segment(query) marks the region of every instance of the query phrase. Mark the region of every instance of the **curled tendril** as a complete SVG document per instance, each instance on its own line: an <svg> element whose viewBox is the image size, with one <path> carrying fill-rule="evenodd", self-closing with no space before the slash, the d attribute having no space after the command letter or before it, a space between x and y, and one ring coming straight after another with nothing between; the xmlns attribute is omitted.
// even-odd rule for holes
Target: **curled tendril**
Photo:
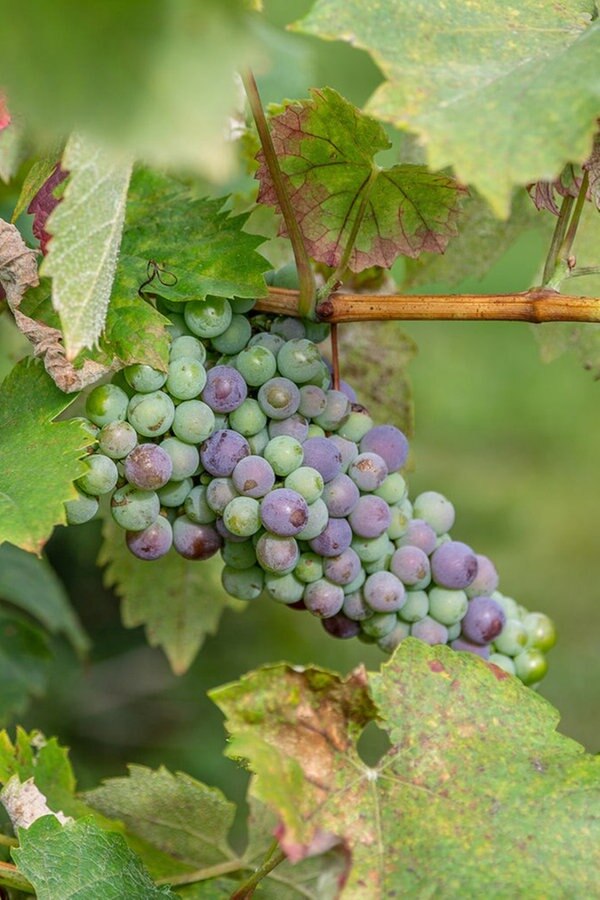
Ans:
<svg viewBox="0 0 600 900"><path fill-rule="evenodd" d="M146 274L147 274L146 280L142 283L138 289L138 295L144 299L144 289L157 279L160 284L171 287L176 285L178 281L178 277L174 273L170 272L154 260L152 259L148 261Z"/></svg>

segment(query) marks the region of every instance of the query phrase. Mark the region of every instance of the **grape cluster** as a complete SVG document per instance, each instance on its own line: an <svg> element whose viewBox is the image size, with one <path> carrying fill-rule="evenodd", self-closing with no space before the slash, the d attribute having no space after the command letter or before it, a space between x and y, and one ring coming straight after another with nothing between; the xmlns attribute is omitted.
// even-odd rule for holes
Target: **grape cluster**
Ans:
<svg viewBox="0 0 600 900"><path fill-rule="evenodd" d="M408 454L407 437L393 425L376 425L347 384L332 388L330 371L316 344L327 337L328 326L294 319L251 314L252 301L211 298L167 310L172 322L169 370L163 373L145 365L133 365L89 394L85 410L97 443L88 458L89 470L78 480L79 498L66 504L69 523L84 523L97 512L99 495L110 494L112 517L124 530L128 549L141 560L156 560L173 549L190 561L207 559L220 550L224 563L222 583L230 595L250 602L266 594L278 602L316 615L330 634L341 639L356 636L390 653L407 635L479 654L532 685L546 672L545 652L554 644L554 627L546 615L528 612L498 591L498 576L492 562L450 536L456 512L445 496L430 490L410 501L402 471Z"/></svg>

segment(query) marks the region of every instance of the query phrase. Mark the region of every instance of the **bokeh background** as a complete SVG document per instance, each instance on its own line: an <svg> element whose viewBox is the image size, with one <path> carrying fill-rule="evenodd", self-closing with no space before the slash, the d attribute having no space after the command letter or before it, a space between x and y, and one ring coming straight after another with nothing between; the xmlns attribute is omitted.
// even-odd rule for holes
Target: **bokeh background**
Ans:
<svg viewBox="0 0 600 900"><path fill-rule="evenodd" d="M574 356L567 353L551 364L542 364L533 327L517 323L448 323L409 323L401 326L416 342L420 351L410 367L416 413L412 450L411 495L426 489L440 490L456 503L457 521L453 535L493 558L501 575L501 588L531 609L547 612L557 623L561 641L550 655L550 671L540 691L562 714L561 730L596 753L600 748L600 552L600 387ZM252 605L242 614L226 611L218 636L208 639L188 675L174 678L161 652L148 648L142 629L127 631L120 624L118 599L104 589L95 563L101 526L94 522L75 530L58 529L47 547L49 558L61 576L94 643L91 660L83 670L62 646L47 696L32 705L23 723L56 735L69 747L81 787L93 786L103 777L124 774L126 761L180 769L224 790L233 800L243 798L248 776L222 755L225 739L221 716L207 697L207 691L263 664L284 659L299 664L316 663L345 673L363 661L370 669L379 666L383 655L358 641L340 642L327 637L317 620L266 602ZM281 91L303 97L310 85L331 85L360 106L381 80L377 69L365 54L348 46L289 35L277 57L276 67L261 77L264 101L282 100ZM481 279L470 278L459 285L429 284L417 290L495 292L521 290L535 283L545 251L539 228L525 232ZM266 18L279 26L294 20L310 6L303 0L265 0ZM0 318L0 377L21 348L4 313ZM0 188L0 215L9 218L18 192L18 184ZM374 732L365 740L364 755L377 755L382 744ZM371 365L377 366L376 334Z"/></svg>

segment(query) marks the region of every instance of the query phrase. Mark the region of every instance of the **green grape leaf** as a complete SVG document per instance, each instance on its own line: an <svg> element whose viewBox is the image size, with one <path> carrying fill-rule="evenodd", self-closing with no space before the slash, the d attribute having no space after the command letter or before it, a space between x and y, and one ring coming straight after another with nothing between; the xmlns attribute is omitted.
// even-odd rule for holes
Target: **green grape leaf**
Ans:
<svg viewBox="0 0 600 900"><path fill-rule="evenodd" d="M531 326L540 349L541 358L545 362L551 362L566 352L572 352L584 368L589 371L595 379L600 378L600 323L583 323L555 322ZM598 247L600 243L600 216L594 206L586 204L583 210L574 246L578 267L590 267L595 270L598 265ZM600 274L595 274L569 279L561 286L563 290L583 296L600 297Z"/></svg>
<svg viewBox="0 0 600 900"><path fill-rule="evenodd" d="M189 189L175 180L143 170L133 176L119 265L128 281L138 288L146 282L153 262L160 268L151 268L152 282L145 287L147 291L173 301L201 300L208 295L250 298L266 295L266 289L263 274L270 266L255 250L264 239L242 231L248 216L231 216L223 207L226 199L195 199Z"/></svg>
<svg viewBox="0 0 600 900"><path fill-rule="evenodd" d="M271 118L271 131L281 170L309 255L317 261L332 267L348 266L354 273L375 265L389 267L400 254L415 257L425 250L441 253L455 234L459 198L463 189L450 177L429 172L423 165L398 165L383 170L374 161L374 156L391 145L380 123L362 113L331 88L311 91L311 100L288 103L284 112ZM261 150L258 155L259 202L277 207L277 199L264 156ZM280 233L286 233L282 223Z"/></svg>
<svg viewBox="0 0 600 900"><path fill-rule="evenodd" d="M0 785L6 784L14 775L23 783L32 777L41 792L45 795L50 806L55 811L61 810L68 814L76 814L73 806L76 781L68 756L68 750L60 746L56 738L46 739L40 731L26 732L20 725L16 731L15 739L12 741L6 731L0 732Z"/></svg>
<svg viewBox="0 0 600 900"><path fill-rule="evenodd" d="M51 655L44 633L21 617L0 610L0 683L2 687L0 694L0 725L7 725L16 714L22 714L26 708L31 697L38 697L42 695L46 686Z"/></svg>
<svg viewBox="0 0 600 900"><path fill-rule="evenodd" d="M297 29L330 40L344 40L369 52L386 78L366 107L371 114L417 133L426 146L429 165L434 171L452 165L461 181L474 186L491 205L497 215L507 216L512 188L557 174L566 162L583 162L589 154L597 119L600 75L596 62L600 53L600 21L590 22L596 6L589 0L568 0L550 5L544 0L525 0L517 5L476 1L465 5L461 0L421 0L408 4L383 0L366 8L362 0L318 0Z"/></svg>
<svg viewBox="0 0 600 900"><path fill-rule="evenodd" d="M421 285L441 284L453 286L467 280L477 280L483 278L491 268L509 249L525 231L536 230L549 242L553 226L551 217L538 214L528 194L520 190L514 193L510 218L506 222L496 218L485 201L474 192L465 202L462 215L460 232L456 240L452 241L444 255L423 254L418 260L407 260L401 288L413 291Z"/></svg>
<svg viewBox="0 0 600 900"><path fill-rule="evenodd" d="M64 502L77 496L72 482L87 470L81 458L90 442L89 434L78 420L52 422L55 418L71 404L72 400L57 388L39 360L23 360L8 375L0 387L2 399L0 406L0 544L7 541L39 555L54 526L66 523Z"/></svg>
<svg viewBox="0 0 600 900"><path fill-rule="evenodd" d="M248 844L243 856L238 856L227 842L236 809L218 790L208 787L183 773L172 774L163 767L155 771L138 765L129 766L129 777L109 779L98 788L84 793L85 801L94 809L125 824L130 845L136 847L135 839L143 839L142 857L153 875L157 853L162 855L160 876L167 882L170 877L198 875L203 880L180 889L181 896L191 897L228 896L233 893L241 878L247 877L262 861L271 847L277 824L276 816L261 803L251 797L248 824ZM261 885L261 895L274 900L295 900L306 896L319 900L334 899L343 864L338 854L330 853L306 860L295 867L286 862L276 868ZM223 867L232 871L226 879L216 877L224 874Z"/></svg>
<svg viewBox="0 0 600 900"><path fill-rule="evenodd" d="M374 421L384 421L397 426L410 438L414 429L414 407L411 383L406 369L418 350L410 336L405 334L397 323L365 323L346 324L340 331L341 369L344 379L354 386L360 386L360 401L364 403ZM377 366L373 365L373 347L377 347Z"/></svg>
<svg viewBox="0 0 600 900"><path fill-rule="evenodd" d="M110 520L106 520L103 532L104 538L98 561L100 565L106 565L105 580L107 587L113 587L122 600L122 619L125 627L145 626L146 634L150 645L162 647L174 672L181 675L188 669L198 652L206 636L216 632L221 615L228 605L239 609L239 601L233 601L224 591L220 582L221 561L216 559L205 561L188 561L173 551L150 565L132 555L126 545L123 532Z"/></svg>
<svg viewBox="0 0 600 900"><path fill-rule="evenodd" d="M72 897L81 900L118 900L125 897L129 900L151 900L162 897L176 897L169 888L155 885L139 859L129 848L121 835L105 831L91 819L82 819L62 825L54 816L43 816L26 829L19 829L19 848L11 852L19 870L33 885L39 900L67 900Z"/></svg>
<svg viewBox="0 0 600 900"><path fill-rule="evenodd" d="M408 638L379 672L367 675L361 668L344 680L330 672L281 665L264 668L210 694L227 717L227 727L232 736L227 754L247 761L256 774L251 791L278 814L280 843L290 858L299 860L328 842L342 841L352 861L342 898L378 898L394 891L404 896L484 896L492 889L497 896L548 896L566 892L571 896L593 896L600 862L600 758L586 754L579 744L555 732L558 716L551 706L517 679L475 657ZM375 765L365 765L357 751L357 740L367 721L375 721L387 732L392 746Z"/></svg>
<svg viewBox="0 0 600 900"><path fill-rule="evenodd" d="M63 633L69 640L80 657L85 656L90 646L90 641L70 603L66 591L49 563L8 543L0 545L0 599L11 603L33 616L52 634Z"/></svg>
<svg viewBox="0 0 600 900"><path fill-rule="evenodd" d="M229 174L234 157L233 146L227 139L228 118L238 105L238 92L234 71L256 64L263 69L269 58L254 33L254 16L246 12L244 0L185 0L175 3L170 0L108 0L100 5L74 4L69 0L56 0L42 8L35 4L16 7L6 1L0 5L4 26L0 35L0 83L32 129L46 138L78 131L156 166L202 171L221 182Z"/></svg>
<svg viewBox="0 0 600 900"><path fill-rule="evenodd" d="M73 360L82 349L94 347L103 329L115 273L124 219L127 194L132 163L115 157L86 138L74 134L67 143L61 162L62 167L70 173L61 201L52 212L45 227L52 237L40 272L52 278L52 303L60 316L67 358Z"/></svg>
<svg viewBox="0 0 600 900"><path fill-rule="evenodd" d="M0 180L6 183L10 182L16 174L23 158L23 135L22 131L14 122L8 127L0 129Z"/></svg>
<svg viewBox="0 0 600 900"><path fill-rule="evenodd" d="M57 152L33 163L23 180L20 193L11 220L13 223L23 213L35 196L55 170L57 164L60 160L62 153Z"/></svg>

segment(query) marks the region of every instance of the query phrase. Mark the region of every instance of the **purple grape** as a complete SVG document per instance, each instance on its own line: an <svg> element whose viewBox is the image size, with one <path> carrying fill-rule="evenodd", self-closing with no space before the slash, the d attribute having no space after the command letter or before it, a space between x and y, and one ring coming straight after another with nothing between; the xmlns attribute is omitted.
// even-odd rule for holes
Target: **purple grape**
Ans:
<svg viewBox="0 0 600 900"><path fill-rule="evenodd" d="M136 557L142 560L155 560L165 555L171 547L173 542L173 532L170 522L163 516L159 516L154 523L142 531L126 531L126 542L129 549Z"/></svg>
<svg viewBox="0 0 600 900"><path fill-rule="evenodd" d="M159 445L152 443L144 443L136 446L124 460L124 475L129 483L142 490L157 490L165 485L171 478L173 466L169 454Z"/></svg>
<svg viewBox="0 0 600 900"><path fill-rule="evenodd" d="M338 556L350 547L352 539L352 529L346 519L330 519L325 528L318 536L309 541L309 545L314 552L321 556L328 557Z"/></svg>
<svg viewBox="0 0 600 900"><path fill-rule="evenodd" d="M405 546L396 550L391 559L390 567L392 572L406 585L414 586L418 584L423 587L428 582L430 577L430 566L429 559L425 552L418 547L414 546Z"/></svg>
<svg viewBox="0 0 600 900"><path fill-rule="evenodd" d="M387 465L381 456L372 452L367 452L359 454L349 467L348 474L362 491L375 491L381 484L388 475Z"/></svg>
<svg viewBox="0 0 600 900"><path fill-rule="evenodd" d="M348 639L357 636L361 631L361 627L357 622L350 619L340 612L328 618L322 618L321 623L325 630L332 636L339 639Z"/></svg>
<svg viewBox="0 0 600 900"><path fill-rule="evenodd" d="M473 653L487 660L490 655L490 646L474 643L468 640L463 637L459 637L451 642L450 646L453 650Z"/></svg>
<svg viewBox="0 0 600 900"><path fill-rule="evenodd" d="M280 488L270 492L262 501L260 508L260 515L263 526L270 532L279 536L290 537L296 535L304 528L309 516L308 504L300 494L287 488Z"/></svg>
<svg viewBox="0 0 600 900"><path fill-rule="evenodd" d="M487 596L477 596L470 600L466 614L462 621L462 635L468 640L476 644L487 644L494 640L501 632L506 621L506 616L503 609L497 601Z"/></svg>
<svg viewBox="0 0 600 900"><path fill-rule="evenodd" d="M296 413L286 419L278 420L272 420L268 427L269 438L272 438L283 435L293 437L301 443L305 441L308 435L309 422L303 415Z"/></svg>
<svg viewBox="0 0 600 900"><path fill-rule="evenodd" d="M255 549L257 559L262 568L269 572L277 574L286 574L293 571L298 561L300 553L296 540L292 537L284 537L263 533L257 541Z"/></svg>
<svg viewBox="0 0 600 900"><path fill-rule="evenodd" d="M345 394L351 403L356 403L357 399L356 393L352 387L345 381L341 380L339 386L340 390Z"/></svg>
<svg viewBox="0 0 600 900"><path fill-rule="evenodd" d="M388 571L380 571L372 574L366 579L362 590L366 602L373 611L384 613L395 612L402 608L406 600L406 592L403 584L394 574Z"/></svg>
<svg viewBox="0 0 600 900"><path fill-rule="evenodd" d="M260 456L251 455L245 457L238 462L231 476L234 486L241 495L256 498L264 497L272 488L275 482L275 474L269 462Z"/></svg>
<svg viewBox="0 0 600 900"><path fill-rule="evenodd" d="M202 465L212 476L230 476L238 463L243 458L250 455L250 448L246 439L237 432L227 429L215 431L201 446L200 454Z"/></svg>
<svg viewBox="0 0 600 900"><path fill-rule="evenodd" d="M361 453L371 452L377 454L384 459L390 473L396 471L404 466L408 453L408 441L402 431L391 425L379 425L370 429L361 440L359 445Z"/></svg>
<svg viewBox="0 0 600 900"><path fill-rule="evenodd" d="M186 516L181 516L174 521L173 528L173 544L178 553L186 559L195 560L205 560L214 555L221 547L223 543L222 539L214 527L210 525L202 525L194 523Z"/></svg>
<svg viewBox="0 0 600 900"><path fill-rule="evenodd" d="M328 439L340 452L342 460L342 472L346 473L348 468L358 455L358 449L356 444L352 441L342 437L337 434L333 434Z"/></svg>
<svg viewBox="0 0 600 900"><path fill-rule="evenodd" d="M429 616L425 617L411 626L411 635L431 645L446 644L448 639L448 628Z"/></svg>
<svg viewBox="0 0 600 900"><path fill-rule="evenodd" d="M323 437L314 437L306 440L303 445L304 456L303 465L312 467L317 470L321 475L325 483L329 482L341 472L342 464L342 457L340 452L333 442L327 438Z"/></svg>
<svg viewBox="0 0 600 900"><path fill-rule="evenodd" d="M288 418L297 412L300 402L300 392L298 388L291 380L281 377L274 377L260 387L257 397L259 404L264 413L272 419L282 420Z"/></svg>
<svg viewBox="0 0 600 900"><path fill-rule="evenodd" d="M389 505L381 498L371 494L362 496L349 517L350 524L355 534L365 538L376 538L385 532L390 525L392 519Z"/></svg>
<svg viewBox="0 0 600 900"><path fill-rule="evenodd" d="M237 535L230 531L225 524L222 517L218 517L215 521L213 526L221 537L225 540L234 543L241 543L248 540L247 536Z"/></svg>
<svg viewBox="0 0 600 900"><path fill-rule="evenodd" d="M229 502L237 496L234 483L231 478L226 478L213 478L206 487L206 491L205 495L207 504L216 514L221 515Z"/></svg>
<svg viewBox="0 0 600 900"><path fill-rule="evenodd" d="M218 365L208 371L206 384L202 393L202 400L216 413L228 413L238 408L247 397L247 385L243 378L237 370L230 366Z"/></svg>
<svg viewBox="0 0 600 900"><path fill-rule="evenodd" d="M354 509L359 501L360 495L359 489L353 481L345 474L341 473L328 482L323 491L322 497L327 507L330 517L337 518L347 517Z"/></svg>
<svg viewBox="0 0 600 900"><path fill-rule="evenodd" d="M357 622L363 621L373 616L374 612L366 602L362 590L358 590L345 595L343 609L346 616Z"/></svg>
<svg viewBox="0 0 600 900"><path fill-rule="evenodd" d="M405 534L397 540L396 547L411 546L418 547L429 556L433 553L436 548L437 542L437 536L433 528L422 519L413 519L409 521Z"/></svg>
<svg viewBox="0 0 600 900"><path fill-rule="evenodd" d="M312 614L324 618L328 618L332 617L340 612L342 608L344 600L344 594L342 588L324 578L311 583L306 586L303 599L306 607Z"/></svg>
<svg viewBox="0 0 600 900"><path fill-rule="evenodd" d="M464 589L470 585L476 577L478 568L477 559L472 549L462 542L454 541L446 541L437 548L431 558L431 567L433 578L438 585L452 589Z"/></svg>
<svg viewBox="0 0 600 900"><path fill-rule="evenodd" d="M326 558L324 562L324 574L326 578L335 584L342 585L348 585L357 578L361 570L362 566L361 560L352 548L347 548L340 556Z"/></svg>
<svg viewBox="0 0 600 900"><path fill-rule="evenodd" d="M479 595L490 595L498 588L499 580L498 574L493 564L488 557L481 555L477 555L478 568L476 577L467 590L467 596L472 597Z"/></svg>
<svg viewBox="0 0 600 900"><path fill-rule="evenodd" d="M327 400L325 392L319 387L315 385L303 385L300 389L300 398L299 413L309 418L313 418L321 413L325 409Z"/></svg>

